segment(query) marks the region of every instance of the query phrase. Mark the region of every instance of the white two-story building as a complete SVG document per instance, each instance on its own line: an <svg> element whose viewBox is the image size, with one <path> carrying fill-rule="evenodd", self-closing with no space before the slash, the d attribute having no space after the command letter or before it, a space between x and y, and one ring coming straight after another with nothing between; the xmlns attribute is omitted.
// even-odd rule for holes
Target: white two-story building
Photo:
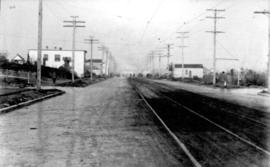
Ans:
<svg viewBox="0 0 270 167"><path fill-rule="evenodd" d="M72 51L70 50L54 50L44 49L46 50L42 50L42 53L41 64L48 67L58 68L62 66L65 67L67 66L71 68L73 65L71 59L72 61ZM74 62L74 70L78 77L82 77L84 76L85 68L85 61L86 51L84 50L77 50L75 51ZM28 50L28 58L30 62L35 63L37 60L37 50L32 49L34 50Z"/></svg>

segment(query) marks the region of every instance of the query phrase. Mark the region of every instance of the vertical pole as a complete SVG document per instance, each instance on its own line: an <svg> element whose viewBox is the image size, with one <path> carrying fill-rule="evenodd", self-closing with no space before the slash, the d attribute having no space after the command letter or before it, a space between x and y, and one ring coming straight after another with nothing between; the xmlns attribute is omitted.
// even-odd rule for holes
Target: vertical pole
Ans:
<svg viewBox="0 0 270 167"><path fill-rule="evenodd" d="M184 36L182 39L182 49L181 47L182 55L182 82L184 79Z"/></svg>
<svg viewBox="0 0 270 167"><path fill-rule="evenodd" d="M269 21L268 22L268 57L267 72L267 79L268 77L267 82L267 88L269 93L270 91L270 0L268 2L269 11L268 16Z"/></svg>
<svg viewBox="0 0 270 167"><path fill-rule="evenodd" d="M216 85L216 28L217 18L216 20L217 16L217 12L215 9L214 16L214 32L213 36L214 34L213 39L214 37L213 41L214 45L212 46L214 47L213 50L213 85Z"/></svg>
<svg viewBox="0 0 270 167"><path fill-rule="evenodd" d="M104 47L102 50L102 56L101 69L101 75L103 75L104 61Z"/></svg>
<svg viewBox="0 0 270 167"><path fill-rule="evenodd" d="M170 53L170 43L168 46L168 53L167 64L169 70L169 65Z"/></svg>
<svg viewBox="0 0 270 167"><path fill-rule="evenodd" d="M75 79L74 75L75 69L75 40L76 26L76 17L73 17L73 24L72 22L73 26L73 30L72 45L72 83L74 83Z"/></svg>
<svg viewBox="0 0 270 167"><path fill-rule="evenodd" d="M105 70L105 74L108 75L108 52L109 52L106 48L106 59Z"/></svg>
<svg viewBox="0 0 270 167"><path fill-rule="evenodd" d="M93 80L93 41L91 38L90 43L91 56L90 61L90 79Z"/></svg>
<svg viewBox="0 0 270 167"><path fill-rule="evenodd" d="M153 72L155 76L156 70L156 63L154 55L153 58Z"/></svg>
<svg viewBox="0 0 270 167"><path fill-rule="evenodd" d="M39 10L38 17L39 15L38 20L38 47L37 68L37 80L36 87L37 85L37 90L40 90L41 88L41 62L42 46L42 28L43 12L42 0L39 0Z"/></svg>
<svg viewBox="0 0 270 167"><path fill-rule="evenodd" d="M241 68L239 66L237 77L237 85L239 88L240 84L240 78L241 72Z"/></svg>
<svg viewBox="0 0 270 167"><path fill-rule="evenodd" d="M158 58L158 75L160 78L161 69L160 65L161 67L161 55L159 55Z"/></svg>
<svg viewBox="0 0 270 167"><path fill-rule="evenodd" d="M111 54L112 53L108 52L107 66L107 72L109 77L110 75L110 68L111 58L110 60L111 56Z"/></svg>
<svg viewBox="0 0 270 167"><path fill-rule="evenodd" d="M153 56L152 55L150 56L151 62L151 73L152 75L154 71L154 67Z"/></svg>

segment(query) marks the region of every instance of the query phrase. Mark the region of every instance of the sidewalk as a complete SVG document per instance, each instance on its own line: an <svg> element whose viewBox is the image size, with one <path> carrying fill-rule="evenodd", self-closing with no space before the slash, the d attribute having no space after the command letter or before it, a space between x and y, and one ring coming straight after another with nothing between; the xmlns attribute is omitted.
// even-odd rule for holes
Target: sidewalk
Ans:
<svg viewBox="0 0 270 167"><path fill-rule="evenodd" d="M257 94L263 90L264 89L254 88L247 88L231 89L227 89L217 88L201 85L190 84L181 82L162 80L153 80L153 81L164 84L172 86L175 88L179 89L183 89L192 92L223 100L225 100L232 103L236 103L245 106L265 111L270 112L270 97L266 96L259 95Z"/></svg>
<svg viewBox="0 0 270 167"><path fill-rule="evenodd" d="M192 166L180 148L176 146L169 135L162 130L161 126L156 123L152 114L142 106L142 102L131 87L130 87L125 79L114 78L83 88L69 88L55 87L66 91L64 95L34 104L26 108L19 109L7 114L0 116L0 166L35 166L50 167L54 166L59 167L87 167L91 166L108 167L157 167L166 166L171 167Z"/></svg>

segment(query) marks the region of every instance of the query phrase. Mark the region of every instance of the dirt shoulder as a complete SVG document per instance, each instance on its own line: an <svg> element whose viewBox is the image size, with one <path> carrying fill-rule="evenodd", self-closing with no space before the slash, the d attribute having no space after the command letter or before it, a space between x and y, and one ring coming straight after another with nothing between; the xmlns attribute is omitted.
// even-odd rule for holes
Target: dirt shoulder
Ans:
<svg viewBox="0 0 270 167"><path fill-rule="evenodd" d="M0 113L4 113L16 108L31 104L38 101L51 97L63 94L64 92L60 90L56 89L45 89L41 90L31 89L27 89L21 90L20 88L20 90L7 93L3 94L0 94Z"/></svg>
<svg viewBox="0 0 270 167"><path fill-rule="evenodd" d="M59 83L60 84L56 84L57 86L66 87L85 87L90 85L93 84L106 80L106 78L96 78L92 80L91 80L88 78L84 79L79 79L74 81L74 83L71 82L71 81Z"/></svg>

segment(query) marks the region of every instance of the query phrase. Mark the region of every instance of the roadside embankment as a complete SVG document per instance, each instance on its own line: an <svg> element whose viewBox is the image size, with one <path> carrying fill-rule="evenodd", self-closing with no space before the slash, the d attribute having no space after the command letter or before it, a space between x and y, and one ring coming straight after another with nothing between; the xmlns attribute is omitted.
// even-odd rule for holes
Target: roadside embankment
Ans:
<svg viewBox="0 0 270 167"><path fill-rule="evenodd" d="M1 94L0 95L0 113L5 113L17 108L32 104L33 103L52 97L60 95L65 93L66 92L56 89L45 89L41 90L31 89L25 89L23 90L13 91L9 93Z"/></svg>

